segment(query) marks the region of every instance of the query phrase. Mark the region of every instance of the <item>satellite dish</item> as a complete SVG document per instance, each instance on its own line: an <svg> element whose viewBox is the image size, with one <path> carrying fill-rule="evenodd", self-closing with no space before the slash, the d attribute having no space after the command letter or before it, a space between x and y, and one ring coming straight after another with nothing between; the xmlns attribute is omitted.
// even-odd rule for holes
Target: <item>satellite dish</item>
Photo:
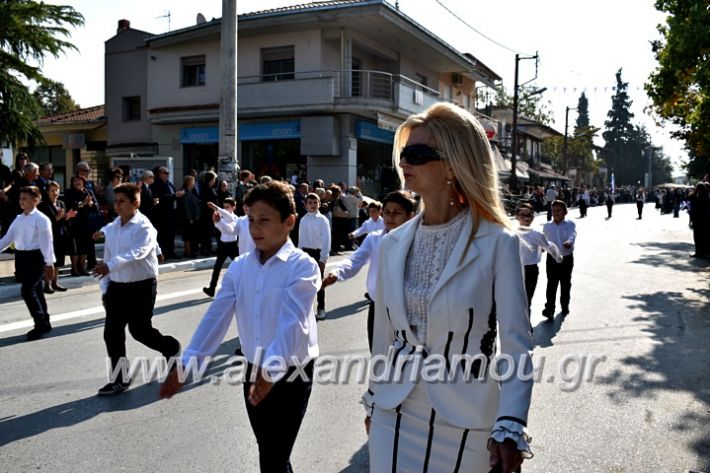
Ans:
<svg viewBox="0 0 710 473"><path fill-rule="evenodd" d="M206 23L206 20L203 14L199 13L198 12L196 19L196 24L201 24Z"/></svg>

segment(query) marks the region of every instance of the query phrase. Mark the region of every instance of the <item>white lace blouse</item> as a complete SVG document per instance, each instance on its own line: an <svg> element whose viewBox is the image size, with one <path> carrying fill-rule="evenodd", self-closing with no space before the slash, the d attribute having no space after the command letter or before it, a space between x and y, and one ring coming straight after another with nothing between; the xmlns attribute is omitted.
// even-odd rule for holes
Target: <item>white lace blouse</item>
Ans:
<svg viewBox="0 0 710 473"><path fill-rule="evenodd" d="M405 305L409 323L421 342L426 343L426 336L429 301L433 290L436 286L464 225L467 209L463 209L456 216L446 223L438 225L425 225L420 222L419 226L416 231L412 245L409 250L405 267L404 283L405 293Z"/></svg>

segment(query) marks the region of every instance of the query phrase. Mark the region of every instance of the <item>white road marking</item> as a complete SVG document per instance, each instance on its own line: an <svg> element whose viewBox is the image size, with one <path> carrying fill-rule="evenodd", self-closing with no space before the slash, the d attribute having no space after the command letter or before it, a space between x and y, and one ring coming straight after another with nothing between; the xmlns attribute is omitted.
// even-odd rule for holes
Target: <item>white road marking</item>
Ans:
<svg viewBox="0 0 710 473"><path fill-rule="evenodd" d="M92 315L101 314L104 312L103 306L97 306L55 315L50 315L50 321L54 323L76 318ZM163 294L158 294L156 298L156 302L184 297L195 294L202 293L202 289L192 289ZM29 319L0 325L0 333L21 329L30 328L34 326L33 320Z"/></svg>
<svg viewBox="0 0 710 473"><path fill-rule="evenodd" d="M103 306L97 306L55 315L50 315L50 321L54 323L81 317L99 314L104 312ZM35 325L32 319L24 320L0 325L0 333L10 332L11 331L30 328ZM202 293L202 289L192 289L163 294L158 294L156 298L156 302L184 297L185 296ZM326 264L326 268L335 266L338 262L331 262Z"/></svg>

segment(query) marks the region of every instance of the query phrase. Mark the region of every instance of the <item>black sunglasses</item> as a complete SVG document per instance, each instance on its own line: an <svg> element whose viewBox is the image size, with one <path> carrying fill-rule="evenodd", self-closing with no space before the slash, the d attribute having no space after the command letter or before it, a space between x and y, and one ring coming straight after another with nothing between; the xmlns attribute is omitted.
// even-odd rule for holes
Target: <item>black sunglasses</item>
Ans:
<svg viewBox="0 0 710 473"><path fill-rule="evenodd" d="M439 161L443 159L440 155L437 149L431 147L425 144L413 144L403 148L400 154L400 160L404 159L409 165L422 165L432 161Z"/></svg>

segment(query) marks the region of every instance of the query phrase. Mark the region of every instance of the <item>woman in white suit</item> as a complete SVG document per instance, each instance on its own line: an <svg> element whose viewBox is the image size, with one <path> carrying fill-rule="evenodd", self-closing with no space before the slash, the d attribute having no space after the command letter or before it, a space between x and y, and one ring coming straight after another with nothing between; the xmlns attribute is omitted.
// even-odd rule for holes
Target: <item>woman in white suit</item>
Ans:
<svg viewBox="0 0 710 473"><path fill-rule="evenodd" d="M403 123L395 134L395 162L406 188L421 195L424 212L384 237L380 255L372 365L369 388L362 400L367 412L366 425L369 432L370 467L373 472L487 473L492 470L513 473L531 454L525 429L532 388L531 340L518 236L513 232L498 195L498 181L491 151L483 128L471 114L451 104L439 103Z"/></svg>

